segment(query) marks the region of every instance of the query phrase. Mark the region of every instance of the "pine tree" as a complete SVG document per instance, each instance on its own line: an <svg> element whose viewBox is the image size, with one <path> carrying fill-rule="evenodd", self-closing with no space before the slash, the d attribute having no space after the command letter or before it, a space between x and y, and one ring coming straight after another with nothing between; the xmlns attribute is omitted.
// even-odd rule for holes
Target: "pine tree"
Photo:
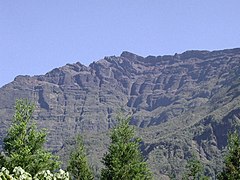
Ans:
<svg viewBox="0 0 240 180"><path fill-rule="evenodd" d="M129 126L129 122L130 118L125 119L118 117L118 123L119 123L116 127L112 129L110 139L111 137L111 143L108 149L109 152L105 154L102 161L105 166L101 172L101 179L106 180L120 180L118 179L125 180L143 180L152 179L151 173L147 166L146 162L144 161L140 151L140 140L134 137L135 132L133 128Z"/></svg>
<svg viewBox="0 0 240 180"><path fill-rule="evenodd" d="M225 167L224 167L222 172L218 175L218 179L223 180L231 180L240 179L240 138L238 132L235 130L234 132L229 134L228 139L228 144L227 146L228 152L225 158Z"/></svg>
<svg viewBox="0 0 240 180"><path fill-rule="evenodd" d="M54 170L59 167L59 162L57 161L57 157L48 152L44 148L44 144L46 141L46 131L44 130L37 131L35 124L31 122L32 115L34 110L34 106L26 100L17 100L15 107L15 114L13 118L11 127L9 129L6 137L5 137L3 142L4 156L1 157L3 164L0 164L9 170L12 171L15 167L20 166L32 175L34 175L43 170Z"/></svg>
<svg viewBox="0 0 240 180"><path fill-rule="evenodd" d="M202 163L198 160L195 154L194 154L192 158L188 161L187 166L186 164L187 171L184 176L183 179L184 180L192 179L195 180L207 180L210 178L204 175L204 167Z"/></svg>
<svg viewBox="0 0 240 180"><path fill-rule="evenodd" d="M73 179L80 180L93 180L94 178L93 174L89 166L87 158L86 153L83 142L81 136L78 135L76 139L76 143L75 146L70 155L70 158L69 163L67 169L70 173L73 178Z"/></svg>

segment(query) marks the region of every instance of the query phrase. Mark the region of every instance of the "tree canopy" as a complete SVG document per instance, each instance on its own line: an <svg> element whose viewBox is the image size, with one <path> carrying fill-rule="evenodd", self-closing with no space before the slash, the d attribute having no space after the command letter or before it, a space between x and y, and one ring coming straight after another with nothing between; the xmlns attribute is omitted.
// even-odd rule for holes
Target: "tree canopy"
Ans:
<svg viewBox="0 0 240 180"><path fill-rule="evenodd" d="M11 126L8 131L7 135L4 139L3 144L3 153L1 157L1 161L0 166L6 168L11 171L16 167L20 166L25 170L32 175L34 175L41 171L46 170L54 170L58 168L60 163L56 160L59 159L44 149L44 144L46 141L46 136L47 134L45 130L41 130L37 131L36 128L36 124L32 122L32 117L34 110L34 105L29 102L30 101L20 99L16 101L15 109L15 113L13 117Z"/></svg>
<svg viewBox="0 0 240 180"><path fill-rule="evenodd" d="M106 180L117 180L121 179L126 180L133 179L131 180L138 179L152 179L152 176L149 169L148 170L147 164L144 160L141 154L140 149L140 139L135 137L135 132L133 128L129 124L130 118L126 118L118 117L118 125L112 129L110 139L111 137L111 143L108 149L108 151L104 156L102 161L105 166L101 172L101 179Z"/></svg>
<svg viewBox="0 0 240 180"><path fill-rule="evenodd" d="M69 162L67 169L70 173L73 178L79 180L93 180L94 178L93 174L90 167L89 166L86 153L84 146L83 141L80 135L79 134L76 138L75 146L70 155Z"/></svg>
<svg viewBox="0 0 240 180"><path fill-rule="evenodd" d="M228 151L225 157L225 159L223 171L219 174L218 179L221 180L231 180L240 179L240 138L238 132L235 130L234 132L229 134L228 138L228 142L227 149Z"/></svg>

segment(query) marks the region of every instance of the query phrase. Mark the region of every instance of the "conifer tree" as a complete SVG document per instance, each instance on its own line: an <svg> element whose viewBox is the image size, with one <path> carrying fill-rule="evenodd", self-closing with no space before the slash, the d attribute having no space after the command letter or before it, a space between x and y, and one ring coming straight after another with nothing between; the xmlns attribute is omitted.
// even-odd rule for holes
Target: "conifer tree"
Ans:
<svg viewBox="0 0 240 180"><path fill-rule="evenodd" d="M225 165L222 172L218 175L218 179L221 180L231 180L240 179L240 138L238 132L235 130L234 132L229 134L228 139L228 143L227 148L228 152L226 156L225 157Z"/></svg>
<svg viewBox="0 0 240 180"><path fill-rule="evenodd" d="M204 175L204 167L202 163L198 160L195 154L193 154L193 156L188 162L186 166L187 170L187 171L183 177L183 180L187 180L191 179L192 180L207 180L210 178Z"/></svg>
<svg viewBox="0 0 240 180"><path fill-rule="evenodd" d="M34 175L43 170L54 170L59 167L59 162L57 161L57 157L48 152L44 148L44 144L46 141L46 131L44 130L37 131L36 126L31 120L34 109L34 107L31 103L26 100L17 100L15 107L15 114L12 121L12 124L8 131L7 135L4 139L3 144L4 155L1 156L1 160L2 162L1 166L7 168L11 172L15 167L19 166L21 167L32 175Z"/></svg>
<svg viewBox="0 0 240 180"><path fill-rule="evenodd" d="M101 172L101 179L106 180L120 180L118 179L125 180L145 180L152 179L151 173L147 166L147 163L144 161L140 151L140 143L139 145L140 140L134 137L135 132L133 128L129 126L129 122L130 118L125 119L125 118L118 117L118 125L112 129L110 139L111 137L111 143L108 149L108 153L105 154L102 161L105 166Z"/></svg>
<svg viewBox="0 0 240 180"><path fill-rule="evenodd" d="M69 163L67 169L70 173L70 175L74 178L72 179L81 180L93 180L94 178L92 171L89 166L87 158L86 153L83 142L81 136L78 135L76 139L76 143L75 146L70 155L70 158Z"/></svg>

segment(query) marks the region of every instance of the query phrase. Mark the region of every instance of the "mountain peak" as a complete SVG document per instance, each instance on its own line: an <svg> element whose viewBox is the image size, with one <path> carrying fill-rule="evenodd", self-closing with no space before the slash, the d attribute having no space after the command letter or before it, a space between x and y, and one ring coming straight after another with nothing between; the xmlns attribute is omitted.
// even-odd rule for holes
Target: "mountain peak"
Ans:
<svg viewBox="0 0 240 180"><path fill-rule="evenodd" d="M123 51L120 56L121 57L129 59L133 59L134 60L138 58L138 57L142 58L142 57L133 53L127 51Z"/></svg>
<svg viewBox="0 0 240 180"><path fill-rule="evenodd" d="M84 133L87 143L92 150L92 155L97 157L105 151L107 147L102 147L109 140L105 137L106 131L114 125L116 116L120 110L132 115L131 124L136 125L143 140L143 154L149 158L150 165L156 165L156 169L164 169L161 163L154 161L165 162L170 167L175 167L174 171L181 169L181 164L185 162L192 149L201 149L201 156L209 160L220 156L221 151L227 143L227 131L232 128L231 119L240 119L240 86L239 82L240 70L240 49L228 49L230 50L207 51L187 51L180 54L142 57L125 50L120 56L110 56L91 64L87 67L79 63L68 64L60 68L56 68L45 75L35 76L19 76L11 83L4 87L0 88L0 148L12 115L15 99L22 98L28 98L37 105L34 117L40 127L49 129L50 137L46 147L60 153L65 151L63 148L68 139L79 133ZM214 166L212 162L209 167ZM214 162L219 162L217 158ZM162 172L157 171L157 175Z"/></svg>

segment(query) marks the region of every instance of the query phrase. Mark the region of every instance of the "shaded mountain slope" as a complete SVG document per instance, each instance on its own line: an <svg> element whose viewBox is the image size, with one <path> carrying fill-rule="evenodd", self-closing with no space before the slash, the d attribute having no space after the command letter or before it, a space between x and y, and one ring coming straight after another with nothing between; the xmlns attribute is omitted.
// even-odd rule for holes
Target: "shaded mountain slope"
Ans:
<svg viewBox="0 0 240 180"><path fill-rule="evenodd" d="M16 98L28 98L37 104L34 118L40 127L46 127L49 131L47 147L62 155L67 153L68 149L66 145L71 137L78 133L83 134L92 160L96 166L96 170L101 166L99 158L105 151L108 141L107 135L108 129L113 126L116 113L123 110L127 113L132 115L131 123L137 127L139 136L143 139L142 149L156 175L174 173L180 175L186 161L191 155L191 151L198 153L202 161L207 165L209 174L213 176L221 167L221 161L222 151L226 145L227 133L233 126L233 122L238 122L240 117L240 49L233 49L214 51L187 51L181 54L162 56L154 56L142 57L125 51L119 57L111 56L90 64L89 68L80 63L70 64L55 69L44 75L34 76L19 76L12 82L0 88L0 139L6 134L6 129L9 125L13 112L14 103Z"/></svg>

